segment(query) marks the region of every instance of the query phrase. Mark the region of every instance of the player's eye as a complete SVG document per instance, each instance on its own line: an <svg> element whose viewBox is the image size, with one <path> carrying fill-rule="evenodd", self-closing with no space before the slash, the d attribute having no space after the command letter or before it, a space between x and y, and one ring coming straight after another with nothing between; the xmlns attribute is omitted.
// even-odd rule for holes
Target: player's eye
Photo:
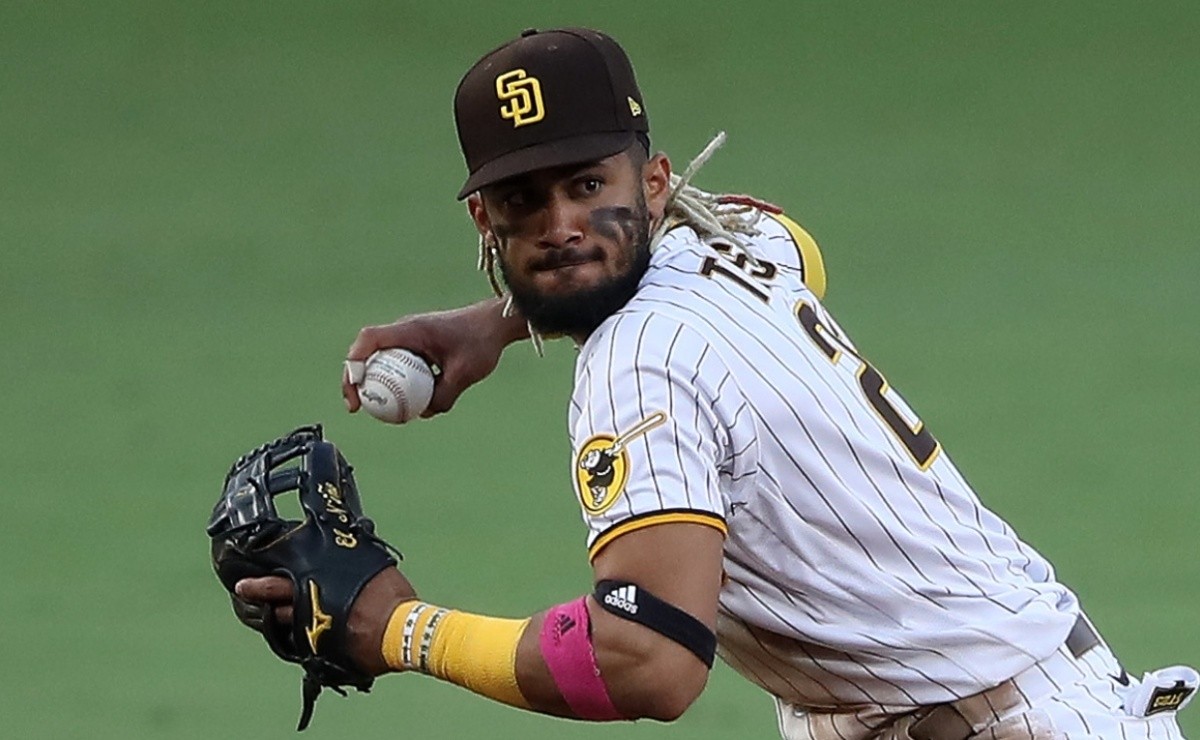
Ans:
<svg viewBox="0 0 1200 740"><path fill-rule="evenodd" d="M587 194L594 194L598 192L602 189L604 183L599 177L593 176L585 176L578 179L576 184L580 192Z"/></svg>
<svg viewBox="0 0 1200 740"><path fill-rule="evenodd" d="M507 209L518 209L523 207L528 204L529 200L528 195L525 191L519 190L505 192L501 197L501 201Z"/></svg>

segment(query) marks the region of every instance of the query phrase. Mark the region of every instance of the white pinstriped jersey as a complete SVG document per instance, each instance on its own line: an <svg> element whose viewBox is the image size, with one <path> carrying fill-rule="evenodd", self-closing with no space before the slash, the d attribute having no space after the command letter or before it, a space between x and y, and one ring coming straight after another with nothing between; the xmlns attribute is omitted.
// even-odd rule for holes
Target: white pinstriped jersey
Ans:
<svg viewBox="0 0 1200 740"><path fill-rule="evenodd" d="M595 331L580 350L569 417L573 448L572 473L588 527L591 555L628 530L670 521L700 522L726 531L718 632L721 656L731 666L787 703L813 709L870 706L889 712L966 697L1003 681L1057 650L1079 614L1075 596L1055 580L1052 567L982 503L932 436L854 347L819 301L825 281L816 247L802 230L784 217L762 216L744 250L705 243L686 226L671 230L657 250L634 298Z"/></svg>

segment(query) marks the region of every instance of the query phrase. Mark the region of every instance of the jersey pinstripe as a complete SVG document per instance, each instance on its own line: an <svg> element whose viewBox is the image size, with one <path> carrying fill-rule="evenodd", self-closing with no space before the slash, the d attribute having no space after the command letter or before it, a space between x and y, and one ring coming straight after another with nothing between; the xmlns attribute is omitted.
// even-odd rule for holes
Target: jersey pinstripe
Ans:
<svg viewBox="0 0 1200 740"><path fill-rule="evenodd" d="M785 219L760 215L759 233L740 248L705 242L686 226L670 231L656 252L634 298L596 330L580 350L569 417L573 448L572 474L589 529L588 546L593 557L616 536L664 521L696 521L725 531L725 584L720 597L719 654L731 666L787 703L819 710L874 705L883 713L958 699L995 685L1056 651L1075 621L1079 609L1074 594L1056 581L1051 566L987 508L903 401L865 361L804 279L825 287L818 251L799 227Z"/></svg>

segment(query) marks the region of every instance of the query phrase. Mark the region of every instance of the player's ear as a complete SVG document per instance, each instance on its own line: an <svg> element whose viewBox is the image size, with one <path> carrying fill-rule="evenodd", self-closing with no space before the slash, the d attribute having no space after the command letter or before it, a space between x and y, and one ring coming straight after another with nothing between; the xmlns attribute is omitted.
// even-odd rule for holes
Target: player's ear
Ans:
<svg viewBox="0 0 1200 740"><path fill-rule="evenodd" d="M652 220L657 223L664 215L670 187L671 163L664 153L657 153L646 161L642 168L643 182L643 191L648 210Z"/></svg>
<svg viewBox="0 0 1200 740"><path fill-rule="evenodd" d="M489 216L483 202L482 196L477 192L468 196L466 200L466 205L470 216L481 236L487 237L492 233L492 229Z"/></svg>

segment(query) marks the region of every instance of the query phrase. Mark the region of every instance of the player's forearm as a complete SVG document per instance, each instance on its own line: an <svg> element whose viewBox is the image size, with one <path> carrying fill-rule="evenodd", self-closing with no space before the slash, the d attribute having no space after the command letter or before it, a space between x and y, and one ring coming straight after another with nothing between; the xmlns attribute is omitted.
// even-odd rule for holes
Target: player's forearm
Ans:
<svg viewBox="0 0 1200 740"><path fill-rule="evenodd" d="M424 673L465 688L487 698L519 708L566 718L578 718L562 697L547 667L540 645L545 613L524 620L488 617L451 610L419 602L400 605L393 614L384 633L381 652L388 667L394 671Z"/></svg>
<svg viewBox="0 0 1200 740"><path fill-rule="evenodd" d="M485 333L501 341L504 346L529 338L530 334L527 322L519 313L514 312L510 315L505 315L505 307L507 303L507 298L501 297L493 297L468 306L461 310L473 313L478 318Z"/></svg>
<svg viewBox="0 0 1200 740"><path fill-rule="evenodd" d="M414 671L432 675L504 703L523 708L530 706L518 687L515 670L517 646L529 621L488 617L447 609L420 601L412 601L398 606L392 613L383 632L380 652L388 668L395 671Z"/></svg>
<svg viewBox="0 0 1200 740"><path fill-rule="evenodd" d="M695 658L681 656L664 649L657 636L606 615L590 600L580 599L523 620L499 619L410 604L401 606L391 620L383 644L383 657L393 670L424 672L503 703L555 716L595 721L644 718L672 720L686 709L702 689L708 671L687 664Z"/></svg>
<svg viewBox="0 0 1200 740"><path fill-rule="evenodd" d="M501 314L500 332L508 345L529 338L530 334L528 323L520 313L514 310L512 314L507 316L503 315L504 306L508 303L506 298L495 299L499 302L499 308Z"/></svg>
<svg viewBox="0 0 1200 740"><path fill-rule="evenodd" d="M677 719L699 696L707 682L708 666L679 644L641 625L612 615L601 608L594 596L586 599L588 648L595 658L589 669L598 672L612 705L622 717L630 719L648 718L665 721ZM547 665L544 644L541 650L534 650L531 639L522 652L518 652L521 686L535 685L542 690L539 696L556 701L554 708L568 706L555 684L557 679ZM579 716L579 712L568 712L564 716ZM554 617L553 609L546 614Z"/></svg>

